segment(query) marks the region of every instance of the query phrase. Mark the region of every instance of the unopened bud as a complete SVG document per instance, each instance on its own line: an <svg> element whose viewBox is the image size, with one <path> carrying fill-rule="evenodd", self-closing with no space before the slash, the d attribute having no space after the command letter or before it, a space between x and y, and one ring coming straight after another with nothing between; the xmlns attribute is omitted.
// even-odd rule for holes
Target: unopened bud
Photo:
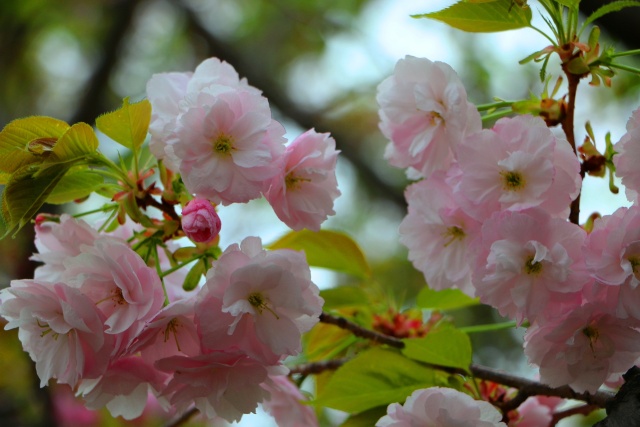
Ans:
<svg viewBox="0 0 640 427"><path fill-rule="evenodd" d="M208 201L204 199L200 199L196 198L187 203L182 212L182 228L184 232L193 242L204 243L212 241L219 234L221 227L221 221L213 205Z"/></svg>

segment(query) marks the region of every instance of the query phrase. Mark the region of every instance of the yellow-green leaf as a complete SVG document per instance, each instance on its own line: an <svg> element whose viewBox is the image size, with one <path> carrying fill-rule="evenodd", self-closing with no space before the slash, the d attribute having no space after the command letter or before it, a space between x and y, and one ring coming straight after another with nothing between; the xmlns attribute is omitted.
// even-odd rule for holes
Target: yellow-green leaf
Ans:
<svg viewBox="0 0 640 427"><path fill-rule="evenodd" d="M191 291L197 287L202 277L206 272L206 267L205 262L202 258L194 264L187 274L183 283L183 289L187 291Z"/></svg>
<svg viewBox="0 0 640 427"><path fill-rule="evenodd" d="M71 202L89 196L92 192L96 191L102 187L104 180L102 176L85 167L73 169L67 172L61 179L55 188L51 192L46 200L47 203L56 204L61 204Z"/></svg>
<svg viewBox="0 0 640 427"><path fill-rule="evenodd" d="M102 115L96 119L96 125L98 129L115 141L124 146L132 150L136 150L144 141L146 137L151 117L151 103L146 99L130 105L128 98L124 98L122 107L115 111Z"/></svg>
<svg viewBox="0 0 640 427"><path fill-rule="evenodd" d="M438 20L458 29L469 32L494 32L510 30L528 27L531 21L532 15L531 9L527 6L521 6L512 0L498 0L490 2L473 2L461 1L445 9L435 12L417 15L412 16L416 18L428 18Z"/></svg>
<svg viewBox="0 0 640 427"><path fill-rule="evenodd" d="M383 405L395 402L401 402L415 390L436 385L437 381L434 370L428 368L415 361L408 359L396 351L379 348L373 348L361 353L338 369L313 403L319 405L341 410L353 414L362 412Z"/></svg>
<svg viewBox="0 0 640 427"><path fill-rule="evenodd" d="M46 167L36 164L24 166L12 175L3 192L3 213L7 226L3 238L15 228L20 229L35 215L58 183L62 178L70 166L63 164L54 164Z"/></svg>
<svg viewBox="0 0 640 427"><path fill-rule="evenodd" d="M472 359L472 350L469 338L465 333L450 327L447 327L433 331L430 331L424 338L416 338L404 339L405 346L402 350L403 355L415 360L435 365L458 368L468 370Z"/></svg>
<svg viewBox="0 0 640 427"><path fill-rule="evenodd" d="M71 127L63 121L44 116L32 116L14 120L7 124L0 133L0 171L11 174L26 165L41 162L50 155L51 148L62 135Z"/></svg>
<svg viewBox="0 0 640 427"><path fill-rule="evenodd" d="M95 133L92 127L85 123L76 123L71 127L59 138L52 151L55 157L45 161L50 162L65 162L81 158L94 153L98 149L99 142Z"/></svg>
<svg viewBox="0 0 640 427"><path fill-rule="evenodd" d="M310 266L321 267L363 278L370 277L371 269L360 247L347 235L339 232L324 230L316 232L306 230L294 231L287 234L267 247L271 249L284 249L303 250L306 254L307 260Z"/></svg>
<svg viewBox="0 0 640 427"><path fill-rule="evenodd" d="M461 308L480 304L479 299L477 298L472 298L457 289L446 289L438 291L425 287L420 292L417 297L416 305L420 308L435 310L448 310Z"/></svg>

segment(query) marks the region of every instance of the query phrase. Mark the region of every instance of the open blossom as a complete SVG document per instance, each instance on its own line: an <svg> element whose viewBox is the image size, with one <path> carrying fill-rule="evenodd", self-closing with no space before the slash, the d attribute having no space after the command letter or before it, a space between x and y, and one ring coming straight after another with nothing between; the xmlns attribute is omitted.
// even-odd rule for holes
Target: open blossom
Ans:
<svg viewBox="0 0 640 427"><path fill-rule="evenodd" d="M151 391L159 392L162 388L167 375L155 369L138 357L131 356L118 359L111 364L102 376L96 379L84 380L78 388L78 394L83 396L87 408L96 410L106 406L114 417L121 416L125 419L130 420L138 417L143 413L148 400L148 396Z"/></svg>
<svg viewBox="0 0 640 427"><path fill-rule="evenodd" d="M131 333L136 334L141 330L145 322L155 316L164 303L164 295L161 282L155 269L146 265L141 257L126 244L118 239L107 237L101 237L95 241L93 246L84 246L81 254L67 260L62 279L80 289L105 315L106 333L118 334L132 328Z"/></svg>
<svg viewBox="0 0 640 427"><path fill-rule="evenodd" d="M41 386L46 385L49 379L56 378L59 383L69 384L72 388L83 378L97 378L106 369L114 339L103 332L104 324L104 316L96 307L90 299L78 290L63 283L54 283L36 280L18 280L11 282L11 286L0 291L0 315L8 321L5 329L19 328L19 337L23 347L34 361Z"/></svg>
<svg viewBox="0 0 640 427"><path fill-rule="evenodd" d="M389 405L386 415L376 423L376 427L407 427L426 426L449 427L507 427L501 420L503 416L494 406L487 402L474 400L470 395L448 388L434 387L414 391L407 399L403 405L396 403Z"/></svg>
<svg viewBox="0 0 640 427"><path fill-rule="evenodd" d="M212 301L196 308L196 312L210 310L209 304L215 305L220 304L220 310L230 316L217 316L209 322L199 322L205 344L207 344L207 335L212 335L211 346L216 344L221 328L229 336L233 336L236 328L249 329L251 334L255 334L259 341L277 355L296 355L301 349L301 335L309 330L318 322L323 302L317 287L310 279L310 270L303 253L290 250L279 250L265 251L259 238L250 237L243 240L240 246L233 244L224 252L207 274L207 280L198 297L203 301Z"/></svg>
<svg viewBox="0 0 640 427"><path fill-rule="evenodd" d="M147 96L152 105L152 116L148 131L151 135L150 150L158 159L163 159L169 168L178 171L180 161L174 155L172 146L178 141L175 132L179 116L185 112L184 98L188 95L206 91L218 91L225 88L239 88L259 94L258 90L247 84L246 79L241 79L233 67L229 64L216 58L209 58L197 66L194 72L175 72L154 74L148 82L146 88Z"/></svg>
<svg viewBox="0 0 640 427"><path fill-rule="evenodd" d="M383 134L391 141L386 150L385 157L393 166L404 168L412 167L427 178L433 171L447 169L454 157L454 149L464 136L481 129L480 115L474 105L468 102L465 89L457 74L449 65L441 62L433 62L425 58L407 56L397 62L393 75L384 80L378 87L377 100L379 105L380 127Z"/></svg>
<svg viewBox="0 0 640 427"><path fill-rule="evenodd" d="M614 150L617 154L613 158L613 162L616 168L615 174L622 179L622 183L625 187L626 196L628 200L637 203L640 190L640 169L637 167L640 160L640 108L638 108L632 114L627 123L626 128L627 131L614 146Z"/></svg>
<svg viewBox="0 0 640 427"><path fill-rule="evenodd" d="M554 412L559 405L565 400L557 397L539 396L531 396L524 401L516 410L509 412L509 422L508 427L533 427L548 426L552 422Z"/></svg>
<svg viewBox="0 0 640 427"><path fill-rule="evenodd" d="M459 144L456 151L462 174L458 193L462 196L459 201L464 204L468 213L480 220L488 218L493 212L501 210L521 210L532 207L541 207L552 215L567 218L570 204L580 191L580 164L567 142L556 138L541 118L529 116L519 116L500 119L491 130L483 130L467 137Z"/></svg>
<svg viewBox="0 0 640 427"><path fill-rule="evenodd" d="M235 90L212 94L204 92L189 98L186 112L179 117L176 133L177 141L173 146L173 150L180 163L179 169L187 189L198 196L225 205L232 203L243 203L259 197L271 178L279 173L281 158L284 148L284 128L272 118L264 98L248 91Z"/></svg>
<svg viewBox="0 0 640 427"><path fill-rule="evenodd" d="M611 215L604 216L595 221L593 231L589 234L584 250L587 267L601 287L614 287L611 289L600 289L600 293L604 290L607 300L616 299L608 302L616 306L616 315L623 318L630 316L640 321L640 207L635 205L629 208L624 207L617 210Z"/></svg>
<svg viewBox="0 0 640 427"><path fill-rule="evenodd" d="M433 289L440 290L453 287L457 287L470 296L475 296L475 291L471 283L471 267L473 263L473 256L470 245L479 234L481 224L463 211L456 203L452 195L453 190L447 181L444 173L440 171L435 173L428 179L420 181L408 187L405 192L405 197L408 203L408 213L399 226L400 240L409 250L409 258L415 267L423 273L428 284Z"/></svg>
<svg viewBox="0 0 640 427"><path fill-rule="evenodd" d="M59 280L64 269L64 262L69 258L80 254L82 245L92 245L99 236L99 233L82 220L78 220L67 214L62 214L59 219L59 223L48 221L35 224L35 243L38 253L33 255L30 259L45 263L35 269L34 278L55 282Z"/></svg>
<svg viewBox="0 0 640 427"><path fill-rule="evenodd" d="M478 254L473 277L473 283L482 302L496 307L501 314L516 319L520 324L525 318L532 322L540 315L554 316L558 311L567 311L565 307L578 306L582 303L581 289L592 280L587 272L582 253L582 247L587 234L581 227L558 218L553 218L544 210L536 208L517 212L507 211L495 213L482 227L482 237L478 244Z"/></svg>
<svg viewBox="0 0 640 427"><path fill-rule="evenodd" d="M563 316L541 324L535 323L526 331L524 352L530 362L540 367L540 380L554 388L567 384L576 391L593 393L612 375L624 373L635 364L640 350L640 332L635 328L636 324L629 319L621 319L601 310L598 303L588 303L581 307L568 312Z"/></svg>
<svg viewBox="0 0 640 427"><path fill-rule="evenodd" d="M274 417L277 423L278 427L317 427L319 424L314 408L310 405L306 405L302 403L307 400L301 392L289 378L285 376L280 375L278 376L270 376L268 381L262 384L262 387L266 389L270 394L269 398L262 402L263 408Z"/></svg>
<svg viewBox="0 0 640 427"><path fill-rule="evenodd" d="M197 198L188 202L182 211L182 228L186 235L194 242L209 242L219 235L221 227L221 221L213 205L207 200Z"/></svg>
<svg viewBox="0 0 640 427"><path fill-rule="evenodd" d="M180 172L188 190L200 197L222 204L241 203L259 197L265 186L280 170L280 157L284 149L284 128L272 118L268 102L257 90L246 83L229 64L212 58L199 65L193 73L167 73L153 76L146 87L153 111L150 132L152 136L150 147L153 154L164 161L171 169Z"/></svg>
<svg viewBox="0 0 640 427"><path fill-rule="evenodd" d="M268 392L259 385L267 379L270 370L261 363L239 352L226 352L218 351L192 357L174 356L157 361L155 366L159 369L173 375L160 396L165 398L181 412L185 411L193 405L207 418L212 419L218 416L230 421L237 421L245 414L254 412L258 404L269 396Z"/></svg>
<svg viewBox="0 0 640 427"><path fill-rule="evenodd" d="M280 220L296 231L305 228L317 231L329 215L335 214L333 207L334 200L341 194L338 189L335 171L338 152L335 148L335 140L325 133L319 134L312 129L304 133L294 140L287 148L283 157L283 167L281 173L274 177L269 188L265 195Z"/></svg>

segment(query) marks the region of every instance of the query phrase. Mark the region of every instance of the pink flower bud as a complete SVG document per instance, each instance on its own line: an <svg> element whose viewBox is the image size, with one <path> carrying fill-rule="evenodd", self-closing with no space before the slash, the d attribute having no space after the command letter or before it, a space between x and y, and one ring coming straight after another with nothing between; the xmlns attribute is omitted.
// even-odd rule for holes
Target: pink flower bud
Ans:
<svg viewBox="0 0 640 427"><path fill-rule="evenodd" d="M221 221L213 205L208 200L196 198L192 200L183 208L182 215L182 228L188 238L195 242L210 242L219 234L221 227Z"/></svg>

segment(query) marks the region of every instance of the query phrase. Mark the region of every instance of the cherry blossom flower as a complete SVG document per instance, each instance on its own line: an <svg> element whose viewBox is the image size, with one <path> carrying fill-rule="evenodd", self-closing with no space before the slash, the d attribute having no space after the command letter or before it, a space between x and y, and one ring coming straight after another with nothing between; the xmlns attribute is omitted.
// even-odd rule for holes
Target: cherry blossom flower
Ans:
<svg viewBox="0 0 640 427"><path fill-rule="evenodd" d="M501 422L502 416L498 410L488 402L475 400L466 394L450 388L433 387L414 391L407 399L403 405L396 403L389 405L386 415L376 423L376 427L410 427L428 425L443 427L506 427L505 423Z"/></svg>
<svg viewBox="0 0 640 427"><path fill-rule="evenodd" d="M139 417L145 409L150 391L158 391L162 389L167 375L155 369L138 357L130 356L118 359L111 364L103 375L96 379L83 380L78 389L78 394L83 396L87 408L95 410L107 407L113 417L121 416L125 419L129 420Z"/></svg>
<svg viewBox="0 0 640 427"><path fill-rule="evenodd" d="M164 295L161 282L155 269L147 266L139 255L126 244L118 239L107 237L101 237L95 241L93 246L84 246L81 254L67 260L63 274L63 280L79 288L105 315L106 332L110 334L119 334L131 328L134 335L140 332L145 322L151 319L161 308L164 302Z"/></svg>
<svg viewBox="0 0 640 427"><path fill-rule="evenodd" d="M617 300L616 315L623 318L630 316L640 321L640 207L635 205L629 208L624 207L617 210L611 215L603 216L595 221L593 230L588 236L584 250L587 267L593 276L597 279L599 286L620 287L620 289L605 290L608 299L614 298Z"/></svg>
<svg viewBox="0 0 640 427"><path fill-rule="evenodd" d="M269 392L271 396L262 402L263 408L274 417L277 423L278 427L317 427L319 424L313 406L300 403L307 400L296 386L285 376L270 376L268 381L261 385Z"/></svg>
<svg viewBox="0 0 640 427"><path fill-rule="evenodd" d="M29 259L45 263L36 268L34 278L54 282L59 280L65 268L64 264L65 260L80 254L82 245L93 245L94 241L99 237L99 233L82 220L78 220L67 214L62 214L59 219L59 223L51 221L37 222L35 228L35 245L38 252Z"/></svg>
<svg viewBox="0 0 640 427"><path fill-rule="evenodd" d="M509 419L508 427L537 427L550 425L553 419L553 414L558 405L565 401L564 399L556 397L540 396L531 396L524 401L516 410L509 412Z"/></svg>
<svg viewBox="0 0 640 427"><path fill-rule="evenodd" d="M384 80L378 87L377 100L379 105L380 127L383 134L391 141L387 147L385 157L391 165L402 168L412 167L426 178L435 171L448 168L454 158L453 151L464 136L481 129L480 115L474 105L467 101L467 95L463 85L455 71L447 64L440 62L433 62L425 58L407 56L397 62L393 75Z"/></svg>
<svg viewBox="0 0 640 427"><path fill-rule="evenodd" d="M320 134L312 129L302 134L289 145L284 154L282 172L274 177L269 188L265 195L280 220L296 231L307 228L316 232L329 215L335 214L333 207L334 200L342 193L338 190L335 169L338 152L335 148L335 140L326 133Z"/></svg>
<svg viewBox="0 0 640 427"><path fill-rule="evenodd" d="M259 385L268 379L268 374L278 372L272 372L261 363L241 353L235 352L213 352L192 357L180 356L174 356L159 360L155 365L159 370L174 374L160 396L165 398L181 412L185 411L193 405L204 415L210 419L218 416L230 421L237 421L245 414L254 412L258 404L269 396L268 392Z"/></svg>
<svg viewBox="0 0 640 427"><path fill-rule="evenodd" d="M625 187L625 191L627 199L632 202L637 203L640 190L640 171L637 166L640 159L640 108L637 108L632 114L627 123L626 128L627 131L615 145L613 148L616 153L613 158L613 162L616 168L615 174L622 179L622 183Z"/></svg>
<svg viewBox="0 0 640 427"><path fill-rule="evenodd" d="M541 207L552 215L563 218L567 218L570 204L581 189L580 164L567 142L556 139L541 118L529 116L515 116L517 117L500 119L491 130L483 130L468 136L458 145L456 153L462 173L457 193L462 196L459 201L469 214L480 220L488 218L493 212L501 210L521 210L532 207Z"/></svg>
<svg viewBox="0 0 640 427"><path fill-rule="evenodd" d="M242 241L241 245L231 245L221 256L207 274L207 280L198 297L205 301L210 296L222 303L221 311L234 317L232 323L227 325L228 317L217 316L219 320L204 324L200 322L203 336L221 327L227 329L227 334L232 335L237 327L253 329L257 338L277 355L296 355L301 349L301 334L311 329L319 320L323 302L317 287L310 279L310 270L303 253L290 250L279 250L265 251L259 238L249 237Z"/></svg>
<svg viewBox="0 0 640 427"><path fill-rule="evenodd" d="M5 329L19 328L19 337L24 349L28 352L35 364L41 387L45 386L50 378L56 378L58 382L75 387L81 378L97 378L106 369L113 344L113 337L103 333L104 323L104 316L96 307L90 299L78 290L63 283L54 283L37 280L18 280L11 282L11 286L0 291L0 313L8 322Z"/></svg>
<svg viewBox="0 0 640 427"><path fill-rule="evenodd" d="M634 327L638 325L629 319L621 319L601 310L598 303L588 303L572 311L567 311L565 315L542 323L535 323L529 327L525 335L525 345L524 350L529 362L540 367L540 375L541 381L553 387L557 387L567 384L577 392L595 392L610 376L626 372L636 362L640 346L640 332Z"/></svg>
<svg viewBox="0 0 640 427"><path fill-rule="evenodd" d="M265 99L248 91L223 91L215 95L204 92L190 98L186 112L180 116L178 126L175 132L178 140L173 146L174 153L180 160L180 172L188 190L200 197L226 205L233 203L243 203L260 196L271 178L278 174L281 169L281 157L284 150L284 127L272 119Z"/></svg>
<svg viewBox="0 0 640 427"><path fill-rule="evenodd" d="M207 200L197 198L188 202L182 211L182 228L185 233L192 241L204 243L212 241L219 234L221 227L221 221L213 205Z"/></svg>
<svg viewBox="0 0 640 427"><path fill-rule="evenodd" d="M580 227L561 219L553 218L542 209L535 208L519 212L505 211L494 214L482 227L482 237L478 244L478 254L473 279L477 294L483 302L497 308L501 314L516 319L520 324L525 318L533 322L540 315L554 316L560 307L578 307L582 301L581 291L584 285L591 282L591 276L587 273L582 253L582 248L587 233Z"/></svg>
<svg viewBox="0 0 640 427"><path fill-rule="evenodd" d="M460 209L453 198L453 190L447 181L444 173L438 170L430 178L413 184L406 189L405 196L408 203L408 213L399 226L400 240L409 250L409 258L415 267L423 273L428 284L433 289L440 290L453 287L458 288L470 296L475 296L475 290L471 283L471 266L473 262L473 255L470 249L471 243L479 234L481 224Z"/></svg>

